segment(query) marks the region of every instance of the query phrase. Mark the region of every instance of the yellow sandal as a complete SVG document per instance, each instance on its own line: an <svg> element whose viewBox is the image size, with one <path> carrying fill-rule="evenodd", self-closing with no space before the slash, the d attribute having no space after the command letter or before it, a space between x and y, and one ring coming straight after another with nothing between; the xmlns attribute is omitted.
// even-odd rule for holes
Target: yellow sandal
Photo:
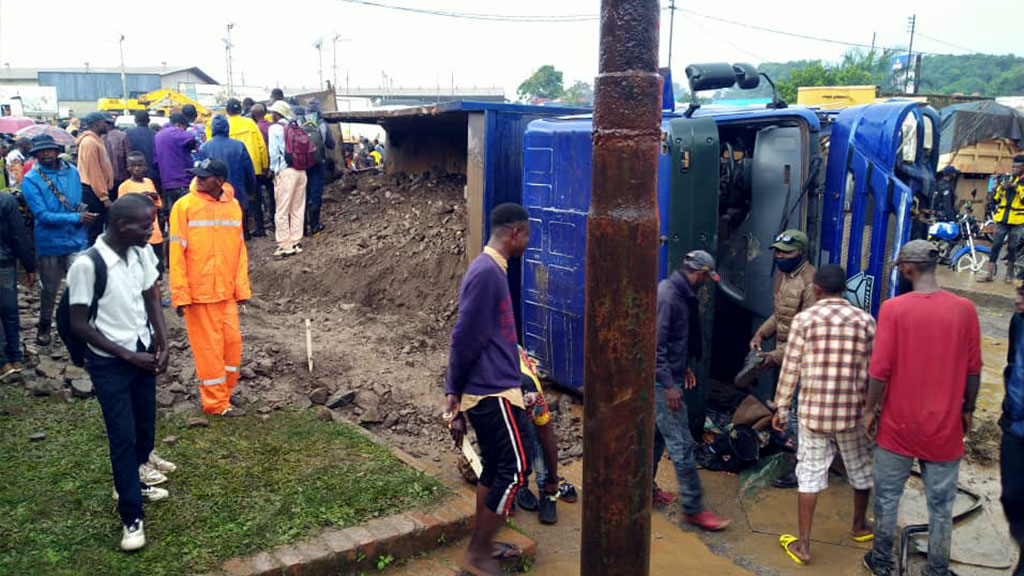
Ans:
<svg viewBox="0 0 1024 576"><path fill-rule="evenodd" d="M798 537L791 535L782 535L779 539L779 544L787 555L798 565L805 565L806 562L794 554L789 548L791 544L799 540Z"/></svg>

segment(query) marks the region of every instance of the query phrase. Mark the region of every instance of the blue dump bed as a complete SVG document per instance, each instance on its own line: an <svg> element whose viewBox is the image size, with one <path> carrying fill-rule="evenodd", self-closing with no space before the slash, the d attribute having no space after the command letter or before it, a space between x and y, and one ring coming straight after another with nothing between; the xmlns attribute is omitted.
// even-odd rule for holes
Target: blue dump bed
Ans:
<svg viewBox="0 0 1024 576"><path fill-rule="evenodd" d="M524 344L528 352L539 361L552 379L564 385L579 388L583 385L583 347L587 215L589 210L592 160L591 117L537 120L531 123L524 138L524 173L523 202L531 216L531 242L524 257L522 291ZM658 198L659 213L667 214L669 197L668 177L659 180ZM662 247L659 278L666 276L667 248ZM669 154L663 152L659 158L659 172L668 171ZM661 219L661 235L667 234L667 219Z"/></svg>

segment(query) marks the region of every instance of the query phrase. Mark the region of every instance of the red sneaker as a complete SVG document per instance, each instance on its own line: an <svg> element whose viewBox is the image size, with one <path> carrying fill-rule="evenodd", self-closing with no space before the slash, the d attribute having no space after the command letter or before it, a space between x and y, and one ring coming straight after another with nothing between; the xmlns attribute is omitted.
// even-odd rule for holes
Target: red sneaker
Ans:
<svg viewBox="0 0 1024 576"><path fill-rule="evenodd" d="M653 503L656 505L661 505L673 503L677 498L677 496L671 492L665 491L659 488L655 487L652 494Z"/></svg>
<svg viewBox="0 0 1024 576"><path fill-rule="evenodd" d="M730 520L725 519L710 511L705 511L695 515L685 515L684 518L686 522L703 530L711 532L723 530L731 524Z"/></svg>

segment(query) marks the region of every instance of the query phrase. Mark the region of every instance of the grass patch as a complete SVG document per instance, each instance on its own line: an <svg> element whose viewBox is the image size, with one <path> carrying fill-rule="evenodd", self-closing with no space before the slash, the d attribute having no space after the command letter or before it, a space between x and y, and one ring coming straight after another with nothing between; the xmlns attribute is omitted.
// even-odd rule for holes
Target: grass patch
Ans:
<svg viewBox="0 0 1024 576"><path fill-rule="evenodd" d="M169 500L145 504L147 547L131 555L119 551L121 526L111 494L112 484L107 442L99 406L96 400L65 402L54 399L27 399L20 389L0 388L0 406L21 407L23 413L0 416L0 516L0 574L176 575L207 572L231 557L249 555L301 537L322 527L345 527L437 500L446 490L440 482L410 468L348 426L320 421L310 412L280 411L264 422L253 416L242 419L212 419L209 429L186 429L184 416L157 420L157 452L180 466L165 486L171 493ZM48 436L43 442L28 442L28 436L43 430ZM181 437L176 445L166 446L159 441L170 434Z"/></svg>

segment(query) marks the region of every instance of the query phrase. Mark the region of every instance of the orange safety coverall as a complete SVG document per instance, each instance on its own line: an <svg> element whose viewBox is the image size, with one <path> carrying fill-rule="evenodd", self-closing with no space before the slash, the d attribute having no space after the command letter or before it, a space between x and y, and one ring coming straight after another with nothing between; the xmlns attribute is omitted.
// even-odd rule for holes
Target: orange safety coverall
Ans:
<svg viewBox="0 0 1024 576"><path fill-rule="evenodd" d="M219 200L197 190L194 178L189 193L175 203L170 216L170 283L172 302L175 307L185 306L185 323L196 366L204 412L218 415L230 408L231 394L238 380L242 351L242 340L238 315L237 302L251 299L246 248L243 236L242 211L229 184L225 183Z"/></svg>

